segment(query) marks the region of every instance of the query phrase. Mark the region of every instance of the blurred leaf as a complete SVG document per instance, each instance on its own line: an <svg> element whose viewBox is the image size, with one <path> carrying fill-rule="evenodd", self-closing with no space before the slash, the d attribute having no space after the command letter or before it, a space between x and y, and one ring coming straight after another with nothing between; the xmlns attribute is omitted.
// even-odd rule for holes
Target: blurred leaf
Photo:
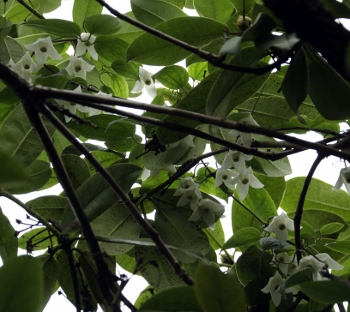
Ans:
<svg viewBox="0 0 350 312"><path fill-rule="evenodd" d="M84 25L85 29L91 34L96 35L108 35L115 34L122 26L118 19L115 17L110 15L100 14L96 14L98 15L93 15L86 18Z"/></svg>
<svg viewBox="0 0 350 312"><path fill-rule="evenodd" d="M90 173L87 165L85 161L78 156L76 155L68 154L66 155L62 155L61 157L68 176L74 189L76 189L86 180L90 177Z"/></svg>
<svg viewBox="0 0 350 312"><path fill-rule="evenodd" d="M27 202L26 205L32 209L36 211L43 217L47 219L49 219L57 221L61 220L65 207L68 205L68 200L66 197L50 195L46 195L48 196L41 196Z"/></svg>
<svg viewBox="0 0 350 312"><path fill-rule="evenodd" d="M75 23L70 21L59 19L40 19L36 20L33 20L24 22L23 25L28 27L32 27L48 33L54 35L61 37L66 37L79 36L80 34L80 27Z"/></svg>
<svg viewBox="0 0 350 312"><path fill-rule="evenodd" d="M234 235L226 241L226 242L222 247L222 249L226 249L238 247L251 244L256 242L260 240L261 236L261 232L255 228L251 227L246 227L248 228L243 228L234 233Z"/></svg>
<svg viewBox="0 0 350 312"><path fill-rule="evenodd" d="M18 240L16 236L15 235L15 230L11 224L8 219L3 213L1 207L0 209L0 254L2 262L5 264L12 258L15 258L17 255L18 244Z"/></svg>
<svg viewBox="0 0 350 312"><path fill-rule="evenodd" d="M50 247L56 246L58 243L57 238L51 234L50 233L46 228L47 227L39 227L26 232L21 235L18 239L18 247L24 250L27 250L29 253L35 250L44 250ZM29 250L32 249L33 247L33 250Z"/></svg>
<svg viewBox="0 0 350 312"><path fill-rule="evenodd" d="M321 227L320 232L322 235L326 235L333 234L338 232L344 228L344 224L337 222L331 222L333 223L329 223Z"/></svg>
<svg viewBox="0 0 350 312"><path fill-rule="evenodd" d="M107 35L98 35L94 43L95 51L96 49L97 54L104 59L112 63L116 61L123 61L125 64L126 53L128 46L126 42L115 36Z"/></svg>
<svg viewBox="0 0 350 312"><path fill-rule="evenodd" d="M10 20L13 24L17 24L26 21L32 14L26 7L19 3L17 3L10 7L5 16L8 20ZM35 10L39 10L39 3L35 1L31 2L27 0L28 1L24 1L25 4L31 7Z"/></svg>
<svg viewBox="0 0 350 312"><path fill-rule="evenodd" d="M113 90L113 95L117 97L127 99L129 95L129 88L126 79L122 76L118 74L112 74L109 87Z"/></svg>
<svg viewBox="0 0 350 312"><path fill-rule="evenodd" d="M89 17L93 15L99 14L101 13L103 8L97 1L91 0L75 0L74 3L72 16L73 14L73 22L74 22L80 26L83 27L85 20Z"/></svg>
<svg viewBox="0 0 350 312"><path fill-rule="evenodd" d="M230 17L233 12L234 7L233 6L230 0L194 0L194 5L197 12L200 16L208 17L209 18L222 22L226 22Z"/></svg>

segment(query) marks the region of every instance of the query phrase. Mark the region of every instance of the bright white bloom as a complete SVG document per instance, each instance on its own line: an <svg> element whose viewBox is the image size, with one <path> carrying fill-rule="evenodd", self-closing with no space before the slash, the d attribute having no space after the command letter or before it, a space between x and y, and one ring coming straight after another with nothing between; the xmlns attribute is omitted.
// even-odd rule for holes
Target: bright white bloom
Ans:
<svg viewBox="0 0 350 312"><path fill-rule="evenodd" d="M193 141L194 137L193 135L187 135L187 136L180 140L175 142L168 145L169 148L174 148L180 145L192 147L195 147L195 145Z"/></svg>
<svg viewBox="0 0 350 312"><path fill-rule="evenodd" d="M318 260L325 264L326 268L334 270L339 270L343 269L343 266L338 263L334 260L326 253L321 253L316 255L316 256L318 259Z"/></svg>
<svg viewBox="0 0 350 312"><path fill-rule="evenodd" d="M229 132L229 135L236 137L240 136L241 140L242 140L243 146L249 147L251 146L252 138L252 134L247 132L242 132L234 129ZM249 116L245 118L240 120L239 122L248 125L259 126L257 122L253 119L252 115L249 115Z"/></svg>
<svg viewBox="0 0 350 312"><path fill-rule="evenodd" d="M177 189L174 194L174 196L178 196L183 194L187 192L195 189L199 189L199 184L194 181L191 177L185 177L187 178L182 178L180 179L180 183Z"/></svg>
<svg viewBox="0 0 350 312"><path fill-rule="evenodd" d="M68 74L75 77L79 77L83 79L86 79L86 72L90 72L94 67L94 66L88 63L82 59L72 55L71 57L70 55L70 61L69 65L65 68Z"/></svg>
<svg viewBox="0 0 350 312"><path fill-rule="evenodd" d="M15 71L19 74L25 79L29 81L30 81L32 75L33 74L31 73L36 71L38 67L37 66L32 59L28 51L27 51L20 61L15 64L10 64L14 71Z"/></svg>
<svg viewBox="0 0 350 312"><path fill-rule="evenodd" d="M199 189L199 184L193 181L194 180L190 177L186 178L181 178L180 180L180 184L174 194L174 196L178 196L182 195L177 204L178 207L184 206L189 203L190 203L191 209L194 210L197 206L199 199L201 199L201 193Z"/></svg>
<svg viewBox="0 0 350 312"><path fill-rule="evenodd" d="M225 209L221 204L216 203L213 201L209 199L200 199L196 208L193 213L188 220L191 221L198 221L201 217L205 221L212 231L215 229L215 216L220 216L224 213Z"/></svg>
<svg viewBox="0 0 350 312"><path fill-rule="evenodd" d="M76 56L80 56L84 54L87 51L94 60L98 60L98 55L96 51L95 52L94 43L96 39L97 38L89 33L82 33L80 37L78 39L75 54Z"/></svg>
<svg viewBox="0 0 350 312"><path fill-rule="evenodd" d="M232 190L234 189L234 183L232 183L234 177L235 177L239 174L229 169L225 169L222 167L218 169L216 173L216 177L214 185L216 187L220 186L223 182L226 186L226 187Z"/></svg>
<svg viewBox="0 0 350 312"><path fill-rule="evenodd" d="M153 80L152 77L151 73L147 71L143 68L140 65L139 70L139 74L140 80L136 82L135 86L134 87L131 91L131 93L137 93L141 92L144 87L145 87L148 94L153 98L157 95L157 91Z"/></svg>
<svg viewBox="0 0 350 312"><path fill-rule="evenodd" d="M77 109L81 112L85 113L89 113L90 112L90 108L89 107L78 104L72 103L67 101L61 100L56 99L56 102L62 106L67 110L73 115L75 115ZM77 93L82 93L82 90L80 86L79 86L75 89L71 91ZM64 115L64 117L67 124L72 118L71 116Z"/></svg>
<svg viewBox="0 0 350 312"><path fill-rule="evenodd" d="M47 36L49 37L43 39L41 38L32 44L26 45L25 46L26 49L35 53L36 62L39 67L43 65L46 61L48 56L49 56L54 59L60 59L62 58L55 48L54 47L50 36Z"/></svg>
<svg viewBox="0 0 350 312"><path fill-rule="evenodd" d="M340 170L340 174L338 179L336 183L333 188L335 190L339 190L342 186L344 184L346 188L348 193L350 194L350 167L346 168L344 168Z"/></svg>
<svg viewBox="0 0 350 312"><path fill-rule="evenodd" d="M244 200L247 195L249 190L249 186L250 186L254 188L261 188L265 186L253 175L252 167L248 167L245 172L246 173L239 173L239 175L233 178L232 183L232 184L236 184L237 182L237 190L239 194L241 200Z"/></svg>
<svg viewBox="0 0 350 312"><path fill-rule="evenodd" d="M276 238L283 244L286 243L288 236L288 230L294 231L294 223L283 211L279 216L273 217L273 219L271 223L264 229L267 232L273 232L276 234Z"/></svg>
<svg viewBox="0 0 350 312"><path fill-rule="evenodd" d="M226 155L224 160L222 164L222 168L228 169L234 167L238 172L243 173L245 172L246 168L246 163L245 165L246 160L250 160L254 157L251 155L247 155L238 151L235 151L229 150L229 153Z"/></svg>
<svg viewBox="0 0 350 312"><path fill-rule="evenodd" d="M281 294L277 291L279 287L283 282L282 276L280 275L278 271L277 270L274 276L270 278L268 283L261 291L265 293L269 293L270 291L271 297L273 302L276 307L279 306L279 305L281 301ZM284 292L289 293L293 291L293 288L288 288L284 290L286 291Z"/></svg>
<svg viewBox="0 0 350 312"><path fill-rule="evenodd" d="M289 268L289 264L291 264L293 260L293 256L290 256L286 253L285 252L281 253L275 254L272 264L274 266L278 266L282 273L287 274Z"/></svg>
<svg viewBox="0 0 350 312"><path fill-rule="evenodd" d="M310 255L302 258L299 263L299 267L298 270L300 271L307 268L311 267L314 271L313 276L313 280L316 280L314 281L321 279L319 272L325 265L325 264L319 261L314 257Z"/></svg>

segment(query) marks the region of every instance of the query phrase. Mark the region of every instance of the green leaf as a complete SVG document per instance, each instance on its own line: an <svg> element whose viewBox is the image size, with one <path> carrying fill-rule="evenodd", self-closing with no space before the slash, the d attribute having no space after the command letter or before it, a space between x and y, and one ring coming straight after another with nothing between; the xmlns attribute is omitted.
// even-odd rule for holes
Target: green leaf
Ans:
<svg viewBox="0 0 350 312"><path fill-rule="evenodd" d="M65 168L68 176L74 189L76 189L86 180L90 177L90 172L88 167L85 161L78 156L76 155L69 154L67 155L62 155L61 158Z"/></svg>
<svg viewBox="0 0 350 312"><path fill-rule="evenodd" d="M72 36L76 36L76 37L80 35L80 27L75 23L70 21L58 19L38 19L40 20L36 20L26 21L23 25L28 27L32 27L48 33L54 35L62 37L67 37L71 38Z"/></svg>
<svg viewBox="0 0 350 312"><path fill-rule="evenodd" d="M221 117L226 117L234 108L248 99L259 89L269 76L269 72L262 75L248 74L235 71L224 70L220 75L213 86L207 99L206 111L210 116ZM246 67L262 66L263 63L258 63L258 61L266 54L254 48L250 48L242 51L240 55L234 57L230 64L235 66Z"/></svg>
<svg viewBox="0 0 350 312"><path fill-rule="evenodd" d="M217 266L201 263L200 262L196 275L195 291L200 305L205 312L217 311L226 312L242 312L246 311L244 290L241 284L230 274L223 274Z"/></svg>
<svg viewBox="0 0 350 312"><path fill-rule="evenodd" d="M152 297L143 304L141 306L138 311L155 311L181 311L185 312L196 311L200 311L201 309L196 298L195 292L193 287L185 286L175 287L161 292Z"/></svg>
<svg viewBox="0 0 350 312"><path fill-rule="evenodd" d="M256 246L252 246L244 252L238 259L236 263L236 267L237 275L240 281L245 287L250 281L255 279L261 276L270 277L274 275L275 268L273 268L270 264L272 257L269 253L259 250Z"/></svg>
<svg viewBox="0 0 350 312"><path fill-rule="evenodd" d="M82 27L83 27L84 23L85 20L92 15L101 14L103 8L97 1L91 0L74 0L73 11L73 22Z"/></svg>
<svg viewBox="0 0 350 312"><path fill-rule="evenodd" d="M134 135L135 131L135 125L129 122L124 120L126 118L117 116L105 114L88 117L87 119L95 126L94 128L89 124L82 124L76 120L72 120L68 125L71 130L78 134L91 139L102 141L112 141L123 140ZM1 136L1 129L0 131L0 138Z"/></svg>
<svg viewBox="0 0 350 312"><path fill-rule="evenodd" d="M88 32L94 35L108 35L115 34L122 26L119 20L115 17L111 15L99 14L98 14L86 18L84 25L84 26Z"/></svg>
<svg viewBox="0 0 350 312"><path fill-rule="evenodd" d="M98 55L111 63L118 60L119 61L123 62L125 65L126 53L128 46L128 44L124 41L115 36L107 36L101 35L96 38L94 45L96 51Z"/></svg>
<svg viewBox="0 0 350 312"><path fill-rule="evenodd" d="M15 235L15 230L12 226L8 219L3 213L1 207L0 209L0 255L3 263L7 263L11 258L15 258L17 255L18 244L18 240L16 236Z"/></svg>
<svg viewBox="0 0 350 312"><path fill-rule="evenodd" d="M115 205L119 197L116 194L99 173L98 173L88 179L77 189L76 194L89 221L91 221L95 219L111 207ZM140 168L134 165L128 164L117 164L107 168L107 170L121 187L124 192L128 192L140 173ZM78 220L76 220L71 207L67 206L61 222L63 231L67 233L77 230L80 226Z"/></svg>
<svg viewBox="0 0 350 312"><path fill-rule="evenodd" d="M39 3L40 6L38 10L41 13L47 13L51 12L55 10L61 6L61 0L34 0Z"/></svg>
<svg viewBox="0 0 350 312"><path fill-rule="evenodd" d="M129 95L129 89L128 84L125 78L122 76L118 74L112 74L109 86L113 91L113 95L117 97L127 99Z"/></svg>
<svg viewBox="0 0 350 312"><path fill-rule="evenodd" d="M321 56L314 52L309 48L305 48L309 70L310 83L309 94L314 104L319 111L325 118L333 120L340 120L350 118L350 107L347 100L350 96L350 88L349 83L336 72ZM329 103L333 105L330 107Z"/></svg>
<svg viewBox="0 0 350 312"><path fill-rule="evenodd" d="M270 177L268 176L255 174L255 175L262 184L264 184L264 189L267 190L270 196L274 202L275 204L276 209L278 209L283 198L285 192L286 186L286 182L284 177Z"/></svg>
<svg viewBox="0 0 350 312"><path fill-rule="evenodd" d="M7 12L5 16L8 20L10 20L13 24L17 24L22 22L32 15L32 13L20 3L17 3L11 7ZM35 10L39 9L39 4L35 1L32 2L28 1L24 1L26 5L30 6L31 7Z"/></svg>
<svg viewBox="0 0 350 312"><path fill-rule="evenodd" d="M0 40L2 41L9 33L13 24L8 20L1 16L0 17L0 21L1 25L3 25L1 29L0 30Z"/></svg>
<svg viewBox="0 0 350 312"><path fill-rule="evenodd" d="M14 258L9 261L0 268L0 312L16 312L20 311L33 312L37 312L39 307L40 301L42 278L42 274L39 261L31 256L19 256L21 257Z"/></svg>
<svg viewBox="0 0 350 312"><path fill-rule="evenodd" d="M308 189L304 205L304 210L311 209L316 209L332 213L349 222L350 220L349 195L345 192L341 190L332 190L332 186L317 179L313 178ZM296 207L304 184L305 178L301 177L293 178L287 181L287 186L285 195L280 206L287 212L294 212Z"/></svg>
<svg viewBox="0 0 350 312"><path fill-rule="evenodd" d="M173 65L162 68L156 75L155 74L153 78L157 80L167 88L175 90L184 88L188 83L189 75L186 70L182 67L177 65Z"/></svg>
<svg viewBox="0 0 350 312"><path fill-rule="evenodd" d="M234 8L230 0L194 0L194 5L196 10L200 16L201 16L207 17L221 22L225 22L231 17Z"/></svg>
<svg viewBox="0 0 350 312"><path fill-rule="evenodd" d="M304 269L295 273L291 276L284 282L283 286L281 286L281 290L284 292L285 289L293 286L298 285L303 283L312 281L313 279L314 269L309 267L309 268Z"/></svg>
<svg viewBox="0 0 350 312"><path fill-rule="evenodd" d="M290 65L282 85L282 91L288 104L293 111L297 114L300 105L304 101L308 94L309 88L308 69L305 55L304 50L299 48L293 57Z"/></svg>
<svg viewBox="0 0 350 312"><path fill-rule="evenodd" d="M155 0L149 0L145 1L139 0L131 0L131 7L136 19L150 26L154 26L164 21L177 17L183 17L187 15L179 8L171 3L167 1Z"/></svg>
<svg viewBox="0 0 350 312"><path fill-rule="evenodd" d="M164 32L171 36L190 44L200 47L208 43L215 38L221 37L223 32L227 27L223 24L207 18L199 17L177 17L159 24L155 28L160 31ZM128 50L127 59L150 65L171 65L187 57L191 53L179 47L176 47L171 43L147 33L145 33L132 42Z"/></svg>
<svg viewBox="0 0 350 312"><path fill-rule="evenodd" d="M326 235L333 234L338 232L344 228L344 224L337 222L331 222L333 223L329 223L321 227L320 232L322 235Z"/></svg>
<svg viewBox="0 0 350 312"><path fill-rule="evenodd" d="M345 283L339 283L329 280L324 281L319 281L302 283L300 286L302 292L312 299L325 304L334 304L338 302L350 301L350 297L349 286L344 286Z"/></svg>
<svg viewBox="0 0 350 312"><path fill-rule="evenodd" d="M251 227L246 227L248 228L243 228L234 233L234 235L226 241L226 242L222 247L222 249L226 249L244 246L244 245L248 245L256 242L260 240L261 236L261 232L255 228Z"/></svg>
<svg viewBox="0 0 350 312"><path fill-rule="evenodd" d="M18 240L18 247L24 250L27 250L27 252L31 252L35 250L44 250L50 247L54 246L58 244L57 238L55 236L49 237L51 236L49 231L44 227L39 227L26 232L19 237Z"/></svg>
<svg viewBox="0 0 350 312"><path fill-rule="evenodd" d="M0 151L0 184L4 187L11 185L13 183L25 181L28 181L29 177L28 174L21 165L6 153Z"/></svg>
<svg viewBox="0 0 350 312"><path fill-rule="evenodd" d="M329 243L326 245L329 249L348 255L350 255L350 241L346 240L342 240L344 241L338 241Z"/></svg>
<svg viewBox="0 0 350 312"><path fill-rule="evenodd" d="M255 157L254 158L246 163L253 168L253 170L261 174L276 178L279 177L283 177L292 173L292 170L289 161L287 157L283 158L273 161Z"/></svg>
<svg viewBox="0 0 350 312"><path fill-rule="evenodd" d="M10 37L6 37L2 40L0 40L0 58L3 62L8 63L11 59L15 62L17 62L22 58L23 54L23 49L15 40Z"/></svg>
<svg viewBox="0 0 350 312"><path fill-rule="evenodd" d="M208 71L208 63L206 62L200 62L198 63L194 63L188 66L188 73L190 77L194 80L198 81L202 81L205 77L205 76Z"/></svg>
<svg viewBox="0 0 350 312"><path fill-rule="evenodd" d="M65 197L61 196L47 195L49 196L44 196L38 197L32 200L27 202L26 205L37 212L43 217L47 219L50 219L54 221L58 221L61 220L65 208L68 204L68 199Z"/></svg>

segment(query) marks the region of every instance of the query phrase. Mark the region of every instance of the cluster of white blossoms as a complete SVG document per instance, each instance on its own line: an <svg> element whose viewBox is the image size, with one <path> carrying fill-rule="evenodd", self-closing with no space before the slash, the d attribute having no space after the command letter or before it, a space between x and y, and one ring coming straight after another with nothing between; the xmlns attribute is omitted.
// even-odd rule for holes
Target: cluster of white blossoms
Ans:
<svg viewBox="0 0 350 312"><path fill-rule="evenodd" d="M270 293L273 302L276 307L280 304L283 293L280 286L284 283L286 278L304 269L309 268L313 268L313 280L315 281L324 279L319 272L326 269L341 270L343 267L335 261L326 253L315 254L317 256L309 255L303 257L298 264L295 255L289 255L285 252L281 252L279 253L275 253L271 265L278 268L274 276L270 278L268 284L260 290L265 293ZM283 212L278 216L274 217L270 224L264 229L267 232L274 232L277 240L283 245L286 244L288 236L288 231L294 231L294 222ZM291 287L284 290L284 293L289 293L295 289Z"/></svg>
<svg viewBox="0 0 350 312"><path fill-rule="evenodd" d="M241 200L245 199L249 191L249 187L257 188L261 188L264 186L254 175L251 167L246 168L246 161L251 160L253 156L249 155L236 151L229 150L228 154L225 157L220 168L217 170L216 175L215 186L218 187L223 183L228 189L232 190L236 187ZM236 130L231 130L229 133L230 136L238 138L238 136L243 146L250 147L252 142L252 134L250 133L241 132ZM249 125L258 125L250 114L249 116L239 121ZM235 171L231 169L233 167Z"/></svg>
<svg viewBox="0 0 350 312"><path fill-rule="evenodd" d="M193 212L188 221L199 221L202 217L211 230L215 230L216 216L222 216L225 210L224 206L213 201L209 199L203 199L201 193L199 189L199 184L193 181L191 177L186 178L180 178L180 184L176 191L175 190L174 196L181 196L177 204L178 208L189 204L191 209Z"/></svg>

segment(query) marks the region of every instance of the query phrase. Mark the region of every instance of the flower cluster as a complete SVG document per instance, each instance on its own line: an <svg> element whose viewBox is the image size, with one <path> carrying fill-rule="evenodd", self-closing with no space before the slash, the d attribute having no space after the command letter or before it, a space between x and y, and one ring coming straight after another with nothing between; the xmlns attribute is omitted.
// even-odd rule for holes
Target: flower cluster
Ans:
<svg viewBox="0 0 350 312"><path fill-rule="evenodd" d="M324 253L317 254L316 256L308 255L303 257L298 264L294 255L289 255L285 252L274 252L274 256L271 265L278 268L275 275L269 279L268 284L260 290L265 293L270 293L273 302L276 307L280 304L283 292L281 287L287 277L307 268L311 268L313 271L313 280L315 281L323 279L319 272L322 270L327 269L341 270L343 267L331 258L328 254ZM267 232L274 232L280 245L279 247L286 245L288 234L288 230L294 231L294 222L284 213L282 213L278 216L274 217L272 221L264 230ZM284 289L284 293L289 293L293 291L293 287Z"/></svg>
<svg viewBox="0 0 350 312"><path fill-rule="evenodd" d="M248 194L249 190L249 186L256 188L262 188L264 185L253 175L253 171L251 167L246 168L246 161L251 160L253 156L249 155L236 151L229 150L228 154L225 157L221 167L217 170L216 175L215 186L218 187L223 183L227 188L232 190L236 187L241 200L244 200ZM241 141L243 146L247 147L251 145L252 139L251 133L246 133L235 130L231 130L228 135L235 137ZM248 117L244 118L241 122L254 125L258 125L254 120L250 114ZM234 172L231 168L235 168Z"/></svg>
<svg viewBox="0 0 350 312"><path fill-rule="evenodd" d="M178 207L184 206L188 204L193 212L188 221L197 221L202 218L204 220L211 230L215 230L216 216L222 216L225 210L223 206L209 199L203 199L201 193L199 189L199 184L195 183L192 178L188 177L188 178L180 178L180 184L176 191L175 190L174 196L181 196L177 204Z"/></svg>

